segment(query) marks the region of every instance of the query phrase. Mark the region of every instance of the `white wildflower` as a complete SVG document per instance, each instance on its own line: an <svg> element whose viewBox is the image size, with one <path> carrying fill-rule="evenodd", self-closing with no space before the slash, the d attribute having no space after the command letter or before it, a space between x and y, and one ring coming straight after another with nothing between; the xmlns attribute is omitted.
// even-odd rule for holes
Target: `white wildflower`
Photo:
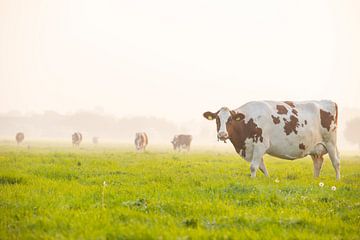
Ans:
<svg viewBox="0 0 360 240"><path fill-rule="evenodd" d="M102 195L102 207L104 210L105 206L105 189L107 185L106 181L103 182Z"/></svg>
<svg viewBox="0 0 360 240"><path fill-rule="evenodd" d="M275 183L279 183L280 181L280 180L276 178L275 181Z"/></svg>
<svg viewBox="0 0 360 240"><path fill-rule="evenodd" d="M324 187L324 183L322 182L320 182L319 185L320 187Z"/></svg>
<svg viewBox="0 0 360 240"><path fill-rule="evenodd" d="M332 191L336 191L336 186L332 186L331 189Z"/></svg>

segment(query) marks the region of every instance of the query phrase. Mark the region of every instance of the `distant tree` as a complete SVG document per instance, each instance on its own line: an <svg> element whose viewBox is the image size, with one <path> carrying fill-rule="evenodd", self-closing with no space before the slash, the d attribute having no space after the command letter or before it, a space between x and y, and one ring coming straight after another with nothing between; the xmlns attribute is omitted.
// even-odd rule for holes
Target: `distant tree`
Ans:
<svg viewBox="0 0 360 240"><path fill-rule="evenodd" d="M360 118L354 118L348 122L346 128L344 132L345 137L348 141L353 143L358 144L358 145L360 149Z"/></svg>

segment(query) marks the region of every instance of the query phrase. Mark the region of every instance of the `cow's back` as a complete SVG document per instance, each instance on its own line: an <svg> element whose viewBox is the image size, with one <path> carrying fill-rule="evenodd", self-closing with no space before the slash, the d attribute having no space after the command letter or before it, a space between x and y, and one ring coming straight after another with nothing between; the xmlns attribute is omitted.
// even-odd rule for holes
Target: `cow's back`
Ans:
<svg viewBox="0 0 360 240"><path fill-rule="evenodd" d="M192 140L192 136L190 135L185 135L181 134L183 135L178 135L177 138L178 138L178 142L182 145L182 144L189 145L190 145L190 144Z"/></svg>

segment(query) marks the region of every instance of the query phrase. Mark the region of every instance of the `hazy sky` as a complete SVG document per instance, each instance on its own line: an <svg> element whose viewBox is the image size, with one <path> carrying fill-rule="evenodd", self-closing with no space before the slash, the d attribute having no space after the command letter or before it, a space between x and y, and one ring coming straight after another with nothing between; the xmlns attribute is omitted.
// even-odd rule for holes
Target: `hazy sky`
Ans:
<svg viewBox="0 0 360 240"><path fill-rule="evenodd" d="M274 99L283 100L331 99L338 102L340 107L360 108L360 1L318 1L314 0L304 1L238 1L153 1L27 0L0 0L0 113L18 109L23 112L53 110L63 113L79 110L91 110L98 106L103 107L105 111L119 116L150 115L176 120L198 119L205 110L216 110L222 106L235 108L250 100Z"/></svg>

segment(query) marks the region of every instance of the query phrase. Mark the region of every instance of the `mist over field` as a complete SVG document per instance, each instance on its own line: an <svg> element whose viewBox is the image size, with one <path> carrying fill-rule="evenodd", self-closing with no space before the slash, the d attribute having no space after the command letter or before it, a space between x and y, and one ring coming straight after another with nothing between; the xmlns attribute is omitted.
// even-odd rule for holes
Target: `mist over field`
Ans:
<svg viewBox="0 0 360 240"><path fill-rule="evenodd" d="M18 131L24 132L27 140L71 140L71 134L79 130L83 135L85 142L90 142L93 136L99 137L100 141L114 141L126 143L133 143L136 132L146 132L149 136L151 144L157 144L170 143L174 135L179 134L193 134L197 143L209 143L214 142L216 134L215 127L209 128L211 126L204 124L202 126L200 122L192 121L181 123L176 123L166 119L152 116L147 117L143 116L123 118L119 118L109 114L99 113L92 111L84 111L71 114L61 114L51 111L47 111L42 114L37 114L23 115L14 113L6 114L0 114L0 136L4 138L13 140L15 135Z"/></svg>
<svg viewBox="0 0 360 240"><path fill-rule="evenodd" d="M139 117L166 119L181 127L190 128L181 122L194 121L207 125L200 118L203 111L216 111L223 106L234 109L249 101L262 100L296 101L329 99L337 103L340 109L360 109L360 100L358 95L360 91L360 28L359 1L354 0L338 1L243 1L214 2L204 1L182 1L176 3L162 0L150 1L81 1L1 0L0 5L0 114L15 110L24 113L52 111L62 114L90 111L99 105L106 113L120 118ZM343 111L340 116L347 119Z"/></svg>
<svg viewBox="0 0 360 240"><path fill-rule="evenodd" d="M175 121L154 116L146 116L118 117L105 111L98 107L90 111L81 111L65 114L60 114L54 111L46 111L42 113L22 113L18 111L14 111L6 113L0 113L0 137L4 139L14 141L15 134L20 131L25 133L25 141L40 140L58 140L70 142L72 133L79 131L84 135L84 142L91 142L93 137L99 137L100 143L113 142L119 142L129 144L133 143L136 132L140 132L144 131L149 135L150 145L155 144L169 144L175 134L190 134L194 136L193 145L207 145L210 147L227 147L221 142L217 142L216 137L216 127L214 122L210 122L203 118L201 112L191 120L185 121ZM344 132L350 120L360 116L360 110L354 109L340 109L338 136L338 142L341 150L349 151L359 151L358 144L353 142L349 142L344 136Z"/></svg>

